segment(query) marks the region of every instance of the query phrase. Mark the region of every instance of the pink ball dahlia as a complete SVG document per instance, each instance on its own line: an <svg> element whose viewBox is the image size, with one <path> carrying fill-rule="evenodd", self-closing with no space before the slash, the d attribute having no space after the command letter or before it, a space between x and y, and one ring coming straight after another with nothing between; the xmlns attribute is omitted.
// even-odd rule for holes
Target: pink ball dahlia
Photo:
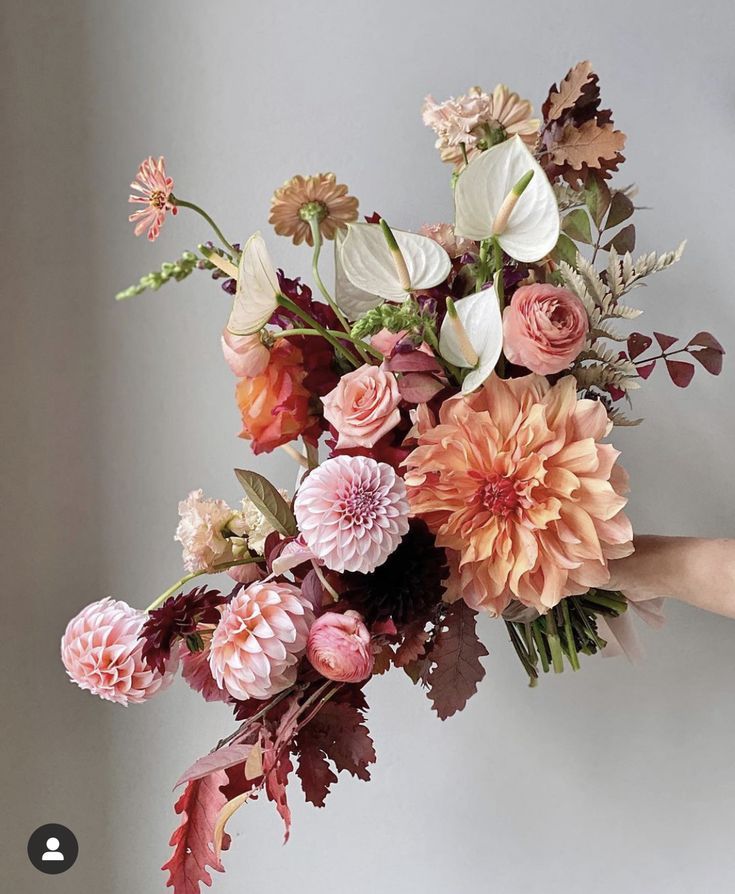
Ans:
<svg viewBox="0 0 735 894"><path fill-rule="evenodd" d="M323 677L340 682L355 683L367 679L373 671L374 657L371 646L371 636L360 614L350 609L343 614L335 612L326 612L315 621L310 630L307 647L307 658L312 665Z"/></svg>
<svg viewBox="0 0 735 894"><path fill-rule="evenodd" d="M159 671L150 669L142 658L143 641L138 638L146 618L146 614L133 608L124 602L107 598L87 606L68 624L61 642L61 657L69 677L79 686L106 700L125 705L143 702L170 683L177 661L172 659L163 676Z"/></svg>
<svg viewBox="0 0 735 894"><path fill-rule="evenodd" d="M437 426L419 429L418 446L406 459L406 480L413 514L422 518L436 536L437 545L446 549L451 570L447 598L463 598L471 607L499 615L513 598L543 613L567 596L580 594L609 582L608 560L628 556L633 550L631 525L623 510L626 503L627 473L616 463L620 452L601 442L612 427L602 402L577 398L575 378L568 376L553 385L536 374L504 381L493 374L476 393L447 400L441 408Z"/></svg>
<svg viewBox="0 0 735 894"><path fill-rule="evenodd" d="M409 529L409 510L405 484L391 466L362 456L339 456L328 460L308 475L297 493L294 509L299 528L306 544L327 567L338 572L350 571L368 573L383 563L395 549Z"/></svg>
<svg viewBox="0 0 735 894"><path fill-rule="evenodd" d="M221 618L212 636L209 657L210 667L217 685L225 689L235 698L243 700L250 698L264 699L276 694L291 685L295 681L298 661L305 651L309 628L313 620L312 608L293 584L269 581L253 583L221 609Z"/></svg>

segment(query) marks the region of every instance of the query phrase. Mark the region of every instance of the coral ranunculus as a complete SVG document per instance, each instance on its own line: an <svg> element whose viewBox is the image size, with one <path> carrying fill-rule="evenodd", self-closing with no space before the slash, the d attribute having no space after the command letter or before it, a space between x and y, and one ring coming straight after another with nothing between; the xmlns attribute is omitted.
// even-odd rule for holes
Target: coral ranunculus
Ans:
<svg viewBox="0 0 735 894"><path fill-rule="evenodd" d="M371 637L360 614L349 609L346 613L326 612L315 621L310 630L307 647L307 658L312 665L322 676L335 681L350 683L360 682L368 678L372 672L374 661L371 645Z"/></svg>
<svg viewBox="0 0 735 894"><path fill-rule="evenodd" d="M587 313L580 299L569 290L545 284L534 284L520 287L515 293L509 306L505 308L503 319L504 339L504 351L509 361L527 368L532 372L542 375L550 375L568 368L585 346L589 325Z"/></svg>
<svg viewBox="0 0 735 894"><path fill-rule="evenodd" d="M240 437L251 440L254 453L268 452L299 437L315 422L309 411L309 393L302 383L306 374L302 361L302 352L284 339L276 342L271 350L268 365L260 375L241 379L236 388L237 402L241 412L243 427Z"/></svg>
<svg viewBox="0 0 735 894"><path fill-rule="evenodd" d="M406 480L413 515L424 518L453 565L448 587L448 599L462 597L471 607L499 615L513 598L544 612L566 596L581 594L610 580L607 561L633 552L631 524L623 512L628 475L616 463L619 453L611 445L599 443L611 428L603 403L577 398L575 378L567 376L554 385L535 375L505 381L493 375L479 391L444 402L437 427L420 430L417 448L408 456Z"/></svg>

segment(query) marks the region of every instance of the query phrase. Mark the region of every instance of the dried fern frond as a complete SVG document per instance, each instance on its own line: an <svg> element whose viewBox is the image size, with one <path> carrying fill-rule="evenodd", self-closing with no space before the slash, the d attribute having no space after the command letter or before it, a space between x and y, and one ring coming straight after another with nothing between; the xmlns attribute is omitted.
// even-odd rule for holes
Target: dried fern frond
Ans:
<svg viewBox="0 0 735 894"><path fill-rule="evenodd" d="M642 255L634 262L628 251L621 260L613 248L610 254L607 271L607 278L610 289L616 299L629 291L644 278L652 274L666 269L681 260L686 244L686 239L675 250L667 252L659 256L654 252Z"/></svg>

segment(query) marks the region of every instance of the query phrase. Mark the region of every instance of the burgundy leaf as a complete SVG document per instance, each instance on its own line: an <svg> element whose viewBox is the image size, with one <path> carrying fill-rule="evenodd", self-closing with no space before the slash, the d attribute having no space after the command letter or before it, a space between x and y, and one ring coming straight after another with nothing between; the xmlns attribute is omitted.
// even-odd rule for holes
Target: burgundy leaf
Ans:
<svg viewBox="0 0 735 894"><path fill-rule="evenodd" d="M637 372L639 376L645 380L649 378L654 369L656 365L656 360L641 365L637 367Z"/></svg>
<svg viewBox="0 0 735 894"><path fill-rule="evenodd" d="M628 354L631 360L633 360L648 349L652 344L652 337L635 332L628 335L627 344Z"/></svg>
<svg viewBox="0 0 735 894"><path fill-rule="evenodd" d="M713 349L722 354L726 353L724 349L717 339L710 332L702 331L691 338L687 346L699 346Z"/></svg>
<svg viewBox="0 0 735 894"><path fill-rule="evenodd" d="M268 748L264 754L264 769L266 794L270 800L274 802L276 808L284 823L285 830L284 837L284 844L289 840L291 822L291 813L287 801L286 788L289 774L293 769L293 765L287 752L279 755L276 748Z"/></svg>
<svg viewBox="0 0 735 894"><path fill-rule="evenodd" d="M214 850L214 828L219 812L227 801L219 787L227 782L227 775L222 769L213 774L190 781L175 806L175 812L183 818L170 839L174 852L170 858L161 868L170 874L165 886L174 888L174 894L198 894L201 883L208 886L213 882L209 869L222 872L223 867ZM230 837L225 834L222 844L222 849L229 847Z"/></svg>
<svg viewBox="0 0 735 894"><path fill-rule="evenodd" d="M666 358L666 367L673 383L677 386L683 388L687 387L690 383L693 377L695 369L693 364L685 361L679 361Z"/></svg>
<svg viewBox="0 0 735 894"><path fill-rule="evenodd" d="M234 743L214 751L199 759L185 771L175 784L174 788L221 770L225 770L239 763L245 762L253 746L252 743ZM252 732L255 733L255 727Z"/></svg>
<svg viewBox="0 0 735 894"><path fill-rule="evenodd" d="M423 351L417 350L413 350L403 353L396 353L390 358L385 361L384 365L387 370L394 372L437 372L441 370L441 366L434 356Z"/></svg>
<svg viewBox="0 0 735 894"><path fill-rule="evenodd" d="M603 248L604 251L610 251L613 246L619 255L623 255L627 252L631 252L635 249L636 231L634 224L629 224L621 229Z"/></svg>
<svg viewBox="0 0 735 894"><path fill-rule="evenodd" d="M405 667L424 655L428 638L428 634L425 630L425 622L421 620L410 624L405 628L403 641L395 653L394 662L397 667Z"/></svg>
<svg viewBox="0 0 735 894"><path fill-rule="evenodd" d="M398 389L403 399L412 404L427 403L440 392L444 389L446 385L430 374L414 372L403 375L398 381Z"/></svg>
<svg viewBox="0 0 735 894"><path fill-rule="evenodd" d="M713 347L705 347L698 350L689 350L690 355L701 363L704 368L711 374L716 376L721 373L723 365L723 354L724 352Z"/></svg>
<svg viewBox="0 0 735 894"><path fill-rule="evenodd" d="M479 640L476 631L476 612L461 600L451 605L444 620L443 628L435 640L430 655L433 665L428 677L428 694L439 717L443 720L463 709L469 699L476 691L477 685L486 673L479 659L489 653Z"/></svg>
<svg viewBox="0 0 735 894"><path fill-rule="evenodd" d="M375 753L372 741L359 709L350 703L333 700L324 705L319 712L304 729L303 733L308 729L310 734L337 768L338 772L347 771L352 775L366 781L371 778L367 766L375 761Z"/></svg>
<svg viewBox="0 0 735 894"><path fill-rule="evenodd" d="M311 605L317 613L322 606L324 600L325 590L316 571L312 568L305 576L301 584L301 594Z"/></svg>
<svg viewBox="0 0 735 894"><path fill-rule="evenodd" d="M318 741L310 734L310 723L299 734L297 739L298 761L297 774L300 778L303 792L307 801L318 807L323 807L331 785L337 781L337 776L330 768L325 754Z"/></svg>
<svg viewBox="0 0 735 894"><path fill-rule="evenodd" d="M678 340L679 338L655 332L654 331L654 336L659 345L664 352L674 345Z"/></svg>

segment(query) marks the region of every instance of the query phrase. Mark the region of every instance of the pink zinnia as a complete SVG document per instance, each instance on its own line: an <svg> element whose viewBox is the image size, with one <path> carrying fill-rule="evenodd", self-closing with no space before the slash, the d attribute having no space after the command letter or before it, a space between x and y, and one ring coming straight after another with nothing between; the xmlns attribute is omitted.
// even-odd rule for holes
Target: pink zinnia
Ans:
<svg viewBox="0 0 735 894"><path fill-rule="evenodd" d="M166 176L164 156L160 156L157 161L152 156L142 162L130 187L141 195L130 195L129 202L146 206L129 216L129 221L135 223L134 232L137 237L148 229L147 239L154 241L158 236L167 212L170 211L175 216L179 210L172 200L174 180Z"/></svg>
<svg viewBox="0 0 735 894"><path fill-rule="evenodd" d="M146 618L146 613L134 609L124 602L107 598L87 606L68 624L61 642L61 657L69 677L79 686L106 700L125 705L143 702L171 682L177 661L172 660L164 675L148 667L142 656L142 642L138 637Z"/></svg>
<svg viewBox="0 0 735 894"><path fill-rule="evenodd" d="M330 569L340 572L347 571L370 572L383 563L395 549L408 530L408 505L405 484L391 466L362 456L339 456L328 460L311 473L302 484L296 497L294 509L300 531L307 545Z"/></svg>
<svg viewBox="0 0 735 894"><path fill-rule="evenodd" d="M309 628L313 620L313 611L296 586L289 584L270 581L253 583L221 609L221 618L212 636L209 657L210 668L217 684L235 698L243 700L250 698L265 699L282 691L292 684L296 677L298 661L305 651Z"/></svg>

